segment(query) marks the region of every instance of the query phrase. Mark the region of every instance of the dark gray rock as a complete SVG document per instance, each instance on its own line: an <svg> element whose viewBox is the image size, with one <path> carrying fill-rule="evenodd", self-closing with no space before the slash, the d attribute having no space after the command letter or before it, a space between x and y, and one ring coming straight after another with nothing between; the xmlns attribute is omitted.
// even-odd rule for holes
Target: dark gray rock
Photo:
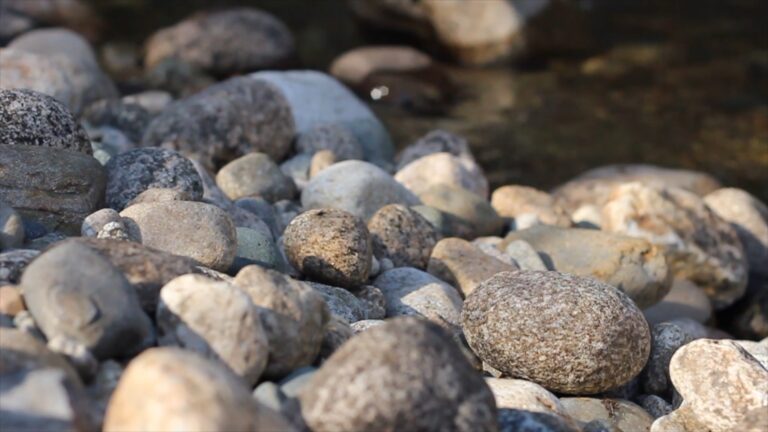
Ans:
<svg viewBox="0 0 768 432"><path fill-rule="evenodd" d="M351 324L358 321L368 319L368 304L345 289L314 282L306 282L313 288L319 292L323 297L330 312Z"/></svg>
<svg viewBox="0 0 768 432"><path fill-rule="evenodd" d="M106 202L108 206L118 211L122 210L135 198L144 191L153 188L169 188L189 193L194 201L202 199L203 193L202 181L191 162L180 154L172 150L153 148L143 148L128 151L110 159L105 168L108 176L106 191Z"/></svg>
<svg viewBox="0 0 768 432"><path fill-rule="evenodd" d="M557 415L541 412L528 411L519 409L501 408L498 413L499 432L580 432L580 429L567 422Z"/></svg>
<svg viewBox="0 0 768 432"><path fill-rule="evenodd" d="M67 337L83 344L101 359L135 353L154 339L151 321L141 309L135 292L122 273L107 260L91 249L75 243L65 243L46 252L29 265L22 276L21 287L29 310L48 339L60 336Z"/></svg>
<svg viewBox="0 0 768 432"><path fill-rule="evenodd" d="M311 431L327 431L352 430L497 431L494 397L479 373L472 369L448 334L437 326L416 318L398 318L368 330L351 339L328 359L299 395L302 414Z"/></svg>
<svg viewBox="0 0 768 432"><path fill-rule="evenodd" d="M672 388L669 373L669 365L672 357L677 350L684 345L696 339L707 337L707 328L690 320L663 322L653 326L651 332L651 349L648 361L640 376L640 381L643 389L646 393L666 396Z"/></svg>
<svg viewBox="0 0 768 432"><path fill-rule="evenodd" d="M145 130L152 118L152 115L140 105L136 104L125 103L120 100L116 100L105 99L96 102L87 107L83 115L83 119L87 121L90 125L95 127L104 126L110 126L120 131L135 144L140 143Z"/></svg>

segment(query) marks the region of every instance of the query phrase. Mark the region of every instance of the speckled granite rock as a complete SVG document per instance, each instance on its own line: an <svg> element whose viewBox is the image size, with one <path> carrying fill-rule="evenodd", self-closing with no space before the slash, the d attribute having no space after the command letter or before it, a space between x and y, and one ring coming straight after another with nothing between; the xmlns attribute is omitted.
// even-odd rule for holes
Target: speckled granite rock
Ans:
<svg viewBox="0 0 768 432"><path fill-rule="evenodd" d="M147 430L267 430L294 431L293 427L278 413L264 406L253 399L248 388L227 368L192 352L170 347L148 349L132 361L125 370L109 403L104 423L104 431Z"/></svg>
<svg viewBox="0 0 768 432"><path fill-rule="evenodd" d="M344 210L367 221L381 208L389 204L415 205L420 204L418 198L398 183L386 172L374 165L366 162L349 160L337 163L321 172L308 183L302 192L301 199L302 206L307 209L330 207Z"/></svg>
<svg viewBox="0 0 768 432"><path fill-rule="evenodd" d="M261 197L270 202L279 201L285 199L291 200L296 193L296 187L292 179L284 175L277 165L266 154L255 152L238 158L221 168L216 176L216 183L227 196L233 200L245 197Z"/></svg>
<svg viewBox="0 0 768 432"><path fill-rule="evenodd" d="M671 388L671 383L669 379L669 366L671 358L679 348L690 342L707 336L707 331L705 327L696 325L690 321L677 320L656 324L651 328L651 349L648 361L640 376L640 380L643 390L647 393L661 395L666 395Z"/></svg>
<svg viewBox="0 0 768 432"><path fill-rule="evenodd" d="M682 405L670 414L656 420L651 427L651 432L682 431L703 431L722 432L733 431L745 418L751 410L765 408L768 398L768 370L734 342L726 340L717 340L702 339L690 343L684 346L675 353L670 364L670 373L673 383L683 400Z"/></svg>
<svg viewBox="0 0 768 432"><path fill-rule="evenodd" d="M504 225L504 221L484 198L466 190L443 184L437 184L428 188L419 195L419 199L426 205L450 214L470 225L473 229L472 237L483 236L491 236L500 234Z"/></svg>
<svg viewBox="0 0 768 432"><path fill-rule="evenodd" d="M217 270L226 271L234 260L237 246L235 226L227 214L217 207L205 203L182 201L171 201L169 202L141 203L127 208L120 213L132 238L139 239L143 245L167 252L191 258L205 266Z"/></svg>
<svg viewBox="0 0 768 432"><path fill-rule="evenodd" d="M174 279L162 288L156 318L158 329L158 341L161 346L178 346L196 352L209 359L221 361L228 366L249 385L255 384L266 366L269 352L268 341L257 311L249 296L239 289L225 282L214 281L202 275L185 275ZM226 321L220 318L227 317Z"/></svg>
<svg viewBox="0 0 768 432"><path fill-rule="evenodd" d="M299 395L302 414L308 426L314 431L365 430L391 430L414 429L428 431L452 430L461 431L497 431L495 406L492 394L478 373L471 368L448 334L435 325L416 318L397 318L363 332L346 343L325 363Z"/></svg>
<svg viewBox="0 0 768 432"><path fill-rule="evenodd" d="M313 154L323 150L331 150L338 160L348 160L352 159L363 160L363 150L358 140L352 132L346 127L340 124L332 123L315 126L297 135L295 146L299 153Z"/></svg>
<svg viewBox="0 0 768 432"><path fill-rule="evenodd" d="M734 229L705 205L701 198L691 192L676 188L652 188L639 183L631 183L616 187L603 209L603 229L645 239L663 248L671 273L678 277L690 280L702 288L707 293L716 309L720 309L734 302L744 294L747 281L747 260L740 241Z"/></svg>
<svg viewBox="0 0 768 432"><path fill-rule="evenodd" d="M372 252L370 236L365 225L360 219L345 211L334 209L315 209L299 214L286 228L283 239L286 254L291 264L305 276L335 286L353 288L364 284L369 278Z"/></svg>
<svg viewBox="0 0 768 432"><path fill-rule="evenodd" d="M184 62L214 75L224 76L261 69L278 67L284 64L294 52L294 41L291 32L282 22L272 15L254 8L240 7L205 13L198 13L170 27L161 29L152 35L146 45L145 66L150 69L165 59L173 58Z"/></svg>
<svg viewBox="0 0 768 432"><path fill-rule="evenodd" d="M1 145L0 150L0 199L12 206L25 219L29 219L40 223L49 229L62 231L74 234L79 233L82 222L86 216L99 208L103 200L106 178L102 166L93 158L83 153L60 149L21 145L17 146Z"/></svg>
<svg viewBox="0 0 768 432"><path fill-rule="evenodd" d="M396 267L412 267L424 269L428 263L429 257L438 239L438 234L432 225L422 216L417 212L405 206L397 204L392 204L383 207L376 212L368 222L368 227L371 237L374 254L379 258L389 258Z"/></svg>
<svg viewBox="0 0 768 432"><path fill-rule="evenodd" d="M474 161L460 158L446 152L440 152L427 155L415 160L398 170L395 175L395 179L417 195L434 184L447 184L454 187L465 189L482 197L487 197L489 193L488 182L479 166Z"/></svg>
<svg viewBox="0 0 768 432"><path fill-rule="evenodd" d="M525 230L510 232L499 246L503 251L511 241L524 240L533 247L553 270L583 276L593 277L618 288L628 295L642 308L651 306L663 298L669 290L668 269L663 251L646 240L594 230L561 228L552 226L536 226Z"/></svg>
<svg viewBox="0 0 768 432"><path fill-rule="evenodd" d="M373 285L380 289L384 295L386 302L387 317L392 317L404 315L413 315L425 318L451 330L460 325L462 300L458 292L452 287L429 274L413 268L402 267L389 270L384 272L374 280Z"/></svg>
<svg viewBox="0 0 768 432"><path fill-rule="evenodd" d="M507 185L494 190L491 199L491 204L496 211L501 217L514 219L526 215L533 215L543 224L567 227L571 226L571 221L568 215L559 205L555 204L554 200L550 194L531 187L516 185Z"/></svg>
<svg viewBox="0 0 768 432"><path fill-rule="evenodd" d="M269 343L270 350L268 363L263 375L267 378L280 378L296 368L311 364L319 352L324 334L324 329L329 319L329 313L322 296L312 288L301 282L275 271L253 265L242 268L232 283L247 293L258 309Z"/></svg>
<svg viewBox="0 0 768 432"><path fill-rule="evenodd" d="M25 269L21 282L22 290L27 306L41 329L48 339L60 336L72 339L86 346L99 358L133 354L146 344L154 340L153 328L150 320L141 309L135 292L123 275L107 260L94 251L80 244L68 242L55 247L41 255Z"/></svg>
<svg viewBox="0 0 768 432"><path fill-rule="evenodd" d="M85 131L70 112L58 101L52 97L32 90L14 89L10 90L0 90L0 145L23 145L47 147L76 151L91 155L92 151L89 139Z"/></svg>
<svg viewBox="0 0 768 432"><path fill-rule="evenodd" d="M650 349L650 338L648 326L642 314L627 296L607 284L591 279L554 272L517 271L499 273L479 285L465 300L462 316L463 329L469 344L482 360L505 373L533 381L553 391L569 394L584 394L601 392L623 384L639 373L647 360Z"/></svg>
<svg viewBox="0 0 768 432"><path fill-rule="evenodd" d="M704 201L717 215L731 224L735 230L745 250L749 264L750 272L757 273L768 276L768 207L756 198L744 190L732 188L724 188L715 191L705 196Z"/></svg>
<svg viewBox="0 0 768 432"><path fill-rule="evenodd" d="M478 285L497 273L518 270L517 266L499 260L485 253L477 247L467 241L457 238L447 238L438 242L432 252L427 269L429 273L453 285L465 296L469 295Z"/></svg>
<svg viewBox="0 0 768 432"><path fill-rule="evenodd" d="M202 200L203 192L202 182L199 175L190 161L177 152L171 150L155 148L143 148L129 151L111 158L105 167L108 178L106 190L106 199L107 205L116 210L121 211L140 194L152 188L166 188L188 193L193 201Z"/></svg>
<svg viewBox="0 0 768 432"><path fill-rule="evenodd" d="M613 399L600 399L579 397L562 398L561 402L570 416L580 422L587 423L598 420L623 432L646 432L650 429L653 419L643 408L627 400Z"/></svg>
<svg viewBox="0 0 768 432"><path fill-rule="evenodd" d="M263 82L239 76L211 86L199 93L171 104L149 124L143 139L143 145L149 147L164 147L174 149L191 158L196 158L209 170L213 171L238 157L253 151L263 152L276 161L280 161L288 151L295 133L295 129L289 106L277 89Z"/></svg>

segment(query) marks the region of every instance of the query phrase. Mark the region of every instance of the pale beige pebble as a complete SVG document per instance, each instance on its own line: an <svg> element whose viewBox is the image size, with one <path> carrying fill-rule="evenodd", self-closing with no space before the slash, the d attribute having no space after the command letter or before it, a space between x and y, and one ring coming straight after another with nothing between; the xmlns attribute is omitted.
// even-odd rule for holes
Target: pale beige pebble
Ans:
<svg viewBox="0 0 768 432"><path fill-rule="evenodd" d="M731 225L711 211L699 196L683 189L650 187L637 182L617 186L602 211L603 222L602 230L643 238L663 249L671 273L676 277L687 279L702 288L710 298L715 309L721 309L737 301L746 291L748 272L747 258L736 232Z"/></svg>
<svg viewBox="0 0 768 432"><path fill-rule="evenodd" d="M240 270L232 283L247 293L256 306L269 342L270 353L264 376L269 379L280 378L297 368L310 365L318 355L325 332L325 328L330 318L330 313L321 294L306 284L279 272L254 265L249 265Z"/></svg>
<svg viewBox="0 0 768 432"><path fill-rule="evenodd" d="M137 204L127 208L120 213L131 237L139 240L143 245L163 251L191 258L203 265L215 270L226 271L234 260L237 246L235 226L231 218L221 209L211 204L187 201L168 201Z"/></svg>
<svg viewBox="0 0 768 432"><path fill-rule="evenodd" d="M13 317L20 312L26 310L23 298L18 287L13 285L2 285L0 288L0 314L8 315Z"/></svg>
<svg viewBox="0 0 768 432"><path fill-rule="evenodd" d="M329 69L331 75L344 82L351 85L361 84L372 73L383 70L390 71L394 70L403 72L408 71L413 71L425 68L432 64L432 59L426 54L412 47L400 45L389 45L387 46L366 46L353 49L344 53L335 59Z"/></svg>
<svg viewBox="0 0 768 432"><path fill-rule="evenodd" d="M646 321L632 300L614 287L591 278L579 277L559 272L518 271L499 273L482 283L465 299L462 315L462 325L468 344L481 359L507 375L533 381L552 391L568 394L591 394L606 391L625 384L639 373L645 364L650 350L650 332Z"/></svg>
<svg viewBox="0 0 768 432"><path fill-rule="evenodd" d="M715 191L705 196L704 201L714 212L733 226L737 233L745 249L751 272L768 276L768 207L754 196L743 190L734 188L723 188Z"/></svg>
<svg viewBox="0 0 768 432"><path fill-rule="evenodd" d="M709 174L688 170L666 168L652 165L638 164L627 164L625 165L609 165L596 168L583 173L552 191L553 198L567 211L572 213L584 205L592 205L599 209L608 201L614 187L624 183L637 182L652 186L681 188L703 196L721 187L719 182Z"/></svg>
<svg viewBox="0 0 768 432"><path fill-rule="evenodd" d="M438 278L451 284L455 287L465 296L469 295L478 285L497 273L518 270L517 266L499 260L485 253L471 243L459 238L448 238L440 241L435 245L429 260L427 271Z"/></svg>
<svg viewBox="0 0 768 432"><path fill-rule="evenodd" d="M491 197L491 204L499 215L502 217L515 219L523 215L530 214L536 215L539 221L545 224L566 227L571 226L571 221L567 213L555 203L551 195L543 191L531 187L518 185L508 185L495 189Z"/></svg>
<svg viewBox="0 0 768 432"><path fill-rule="evenodd" d="M486 377L485 380L493 393L496 401L497 408L501 409L505 408L552 414L568 419L569 415L566 409L556 396L541 386L533 382L521 379L505 378L490 378Z"/></svg>
<svg viewBox="0 0 768 432"><path fill-rule="evenodd" d="M368 222L367 226L371 236L372 245L374 254L383 260L388 259L394 267L413 267L422 269L426 268L431 253L440 235L433 226L418 212L408 207L397 204L392 204L383 207L376 212Z"/></svg>
<svg viewBox="0 0 768 432"><path fill-rule="evenodd" d="M257 310L250 297L238 288L226 282L216 281L202 275L187 274L173 279L162 288L156 315L158 334L158 341L161 346L178 346L198 353L207 358L221 361L228 366L249 385L255 384L266 367L269 353L268 341Z"/></svg>
<svg viewBox="0 0 768 432"><path fill-rule="evenodd" d="M643 311L646 318L651 325L679 318L688 318L703 323L707 321L712 315L712 306L710 301L704 291L691 282L683 279L674 279L671 285L670 291L659 302Z"/></svg>
<svg viewBox="0 0 768 432"><path fill-rule="evenodd" d="M503 250L514 241L523 240L529 243L538 253L547 267L560 272L570 273L578 276L593 277L614 286L628 295L641 307L648 307L662 299L669 289L668 268L663 251L646 240L617 234L594 230L540 225L525 230L510 232L498 247Z"/></svg>
<svg viewBox="0 0 768 432"><path fill-rule="evenodd" d="M326 168L339 161L336 156L331 150L318 150L312 157L310 162L309 175L309 180Z"/></svg>
<svg viewBox="0 0 768 432"><path fill-rule="evenodd" d="M743 421L752 410L761 409L768 406L768 370L756 359L736 343L728 340L699 339L688 344L679 349L672 358L670 366L670 375L676 390L683 399L682 404L673 412L656 420L652 425L651 432L692 432L696 431L731 432Z"/></svg>
<svg viewBox="0 0 768 432"><path fill-rule="evenodd" d="M427 155L413 161L398 170L394 178L418 196L434 184L445 184L470 191L484 198L488 196L488 182L478 164L471 159L458 157L446 152L440 152Z"/></svg>
<svg viewBox="0 0 768 432"><path fill-rule="evenodd" d="M231 200L247 197L261 197L270 202L279 201L285 199L292 199L296 193L296 187L292 179L286 176L268 154L253 152L240 157L228 163L219 170L216 176L216 183Z"/></svg>
<svg viewBox="0 0 768 432"><path fill-rule="evenodd" d="M561 402L570 416L580 422L587 423L597 420L602 421L622 432L648 432L654 420L643 408L627 400L615 399L602 399L579 397L572 398L561 398Z"/></svg>
<svg viewBox="0 0 768 432"><path fill-rule="evenodd" d="M104 431L173 431L177 430L192 431L246 431L265 430L294 431L293 427L278 413L266 407L253 399L248 388L227 368L213 361L204 358L195 353L177 348L164 347L148 349L131 361L120 379L109 403L104 422Z"/></svg>

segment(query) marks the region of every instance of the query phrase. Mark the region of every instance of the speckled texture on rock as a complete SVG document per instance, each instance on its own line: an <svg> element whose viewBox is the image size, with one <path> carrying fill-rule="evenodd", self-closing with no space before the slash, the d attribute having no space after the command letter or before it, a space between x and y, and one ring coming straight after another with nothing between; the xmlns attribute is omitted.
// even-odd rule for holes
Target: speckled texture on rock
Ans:
<svg viewBox="0 0 768 432"><path fill-rule="evenodd" d="M426 205L450 214L469 224L473 229L472 237L483 236L492 236L500 234L504 225L504 221L484 198L469 191L444 184L435 184L419 194L419 199Z"/></svg>
<svg viewBox="0 0 768 432"><path fill-rule="evenodd" d="M213 205L198 202L178 201L137 204L127 208L120 213L131 237L139 240L143 245L174 254L189 257L203 265L215 270L226 271L234 260L237 246L235 226L230 218L224 211Z"/></svg>
<svg viewBox="0 0 768 432"><path fill-rule="evenodd" d="M615 399L602 399L579 397L562 398L561 402L571 417L583 423L588 423L597 420L602 421L622 432L648 432L654 419L641 407L627 400Z"/></svg>
<svg viewBox="0 0 768 432"><path fill-rule="evenodd" d="M549 225L568 227L572 224L568 214L558 205L554 201L551 195L545 192L531 187L518 185L508 185L495 189L491 198L491 204L500 216L514 219L523 215L531 214L536 216L540 222Z"/></svg>
<svg viewBox="0 0 768 432"><path fill-rule="evenodd" d="M497 430L495 405L492 394L479 373L472 369L448 334L437 326L416 318L396 318L357 335L341 347L312 378L299 395L302 414L308 426L315 432L350 430L493 431Z"/></svg>
<svg viewBox="0 0 768 432"><path fill-rule="evenodd" d="M381 208L368 220L368 227L371 237L374 255L378 258L389 258L396 267L413 267L422 269L426 268L431 253L438 239L439 235L431 224L419 213L405 206L397 204L391 204Z"/></svg>
<svg viewBox="0 0 768 432"><path fill-rule="evenodd" d="M162 61L171 58L180 60L215 75L224 76L261 69L278 67L285 63L294 52L294 41L291 32L282 22L272 15L254 8L241 7L213 12L196 14L170 27L164 28L152 35L146 45L145 66L150 69Z"/></svg>
<svg viewBox="0 0 768 432"><path fill-rule="evenodd" d="M551 226L535 226L526 230L510 232L499 246L503 251L511 241L524 240L530 244L553 270L581 276L589 276L605 282L623 291L642 308L648 307L658 302L668 293L670 286L667 264L662 250L644 239L594 230L574 228L570 229Z"/></svg>
<svg viewBox="0 0 768 432"><path fill-rule="evenodd" d="M651 432L679 431L694 431L731 432L745 418L750 411L768 405L768 370L736 343L728 340L701 339L685 345L675 353L670 364L670 375L675 388L684 399L680 407L668 415L657 419L652 426Z"/></svg>
<svg viewBox="0 0 768 432"><path fill-rule="evenodd" d="M202 180L190 161L177 152L171 150L156 148L142 148L128 151L110 159L105 167L108 177L106 192L106 199L107 205L120 212L134 199L143 192L152 188L167 188L189 193L194 201L202 199L203 191Z"/></svg>
<svg viewBox="0 0 768 432"><path fill-rule="evenodd" d="M104 431L173 430L226 431L277 430L290 432L294 430L281 415L262 405L253 399L248 388L227 368L192 352L176 348L165 347L149 349L133 360L125 370L109 403L104 423Z"/></svg>
<svg viewBox="0 0 768 432"><path fill-rule="evenodd" d="M184 275L174 279L162 288L156 318L158 329L158 341L161 346L178 346L198 353L207 358L221 361L228 366L249 385L255 384L266 366L269 352L268 341L256 308L247 294L226 282L214 281L202 275Z"/></svg>
<svg viewBox="0 0 768 432"><path fill-rule="evenodd" d="M153 328L150 320L141 309L135 292L122 273L107 260L91 249L77 243L65 242L52 248L33 261L25 270L21 282L22 292L28 307L40 328L49 340L59 336L70 338L84 345L99 358L134 354L145 344L154 340Z"/></svg>
<svg viewBox="0 0 768 432"><path fill-rule="evenodd" d="M270 350L268 363L264 374L266 378L279 378L299 367L310 365L319 352L324 334L324 329L330 316L322 296L312 288L301 282L275 271L252 265L244 268L238 273L232 283L247 293L258 309L269 343Z"/></svg>
<svg viewBox="0 0 768 432"><path fill-rule="evenodd" d="M305 212L294 218L286 228L283 239L286 255L292 265L303 274L309 278L335 286L353 288L364 284L368 279L370 273L372 250L370 236L364 223L358 218L344 211L335 209L316 209Z"/></svg>
<svg viewBox="0 0 768 432"><path fill-rule="evenodd" d="M749 264L750 272L757 273L768 276L768 207L756 198L744 190L732 188L723 188L715 191L705 196L704 201L714 212L733 226L745 250Z"/></svg>
<svg viewBox="0 0 768 432"><path fill-rule="evenodd" d="M417 197L398 183L387 173L375 165L360 161L344 161L335 164L324 170L310 181L302 191L301 204L306 209L329 207L344 210L357 216L366 221L381 208L389 204L418 205L419 201Z"/></svg>
<svg viewBox="0 0 768 432"><path fill-rule="evenodd" d="M671 386L669 379L669 366L671 358L680 347L692 341L706 336L706 329L701 325L701 332L690 331L693 322L681 323L674 321L655 324L651 330L651 349L648 361L640 376L640 381L644 391L651 394L666 395Z"/></svg>
<svg viewBox="0 0 768 432"><path fill-rule="evenodd" d="M341 124L331 123L319 125L299 134L296 140L296 150L300 153L314 154L322 150L331 150L338 160L363 160L363 151L361 146L354 134Z"/></svg>
<svg viewBox="0 0 768 432"><path fill-rule="evenodd" d="M462 315L462 324L468 343L483 361L511 376L531 380L553 391L569 394L586 394L604 391L620 386L639 373L647 360L650 349L650 338L648 326L642 314L627 296L609 285L590 278L585 278L554 272L517 271L500 273L483 282L466 298Z"/></svg>
<svg viewBox="0 0 768 432"><path fill-rule="evenodd" d="M245 197L261 197L270 202L279 201L285 199L291 200L296 193L296 187L292 179L285 175L268 155L262 153L254 152L238 158L221 168L216 176L216 183L227 196L233 200Z"/></svg>
<svg viewBox="0 0 768 432"><path fill-rule="evenodd" d="M198 159L208 170L213 171L238 157L253 151L263 152L279 162L289 150L295 133L295 128L290 109L285 99L278 90L264 82L239 76L211 86L199 93L171 104L149 124L143 138L143 145L149 147L161 146L177 150L189 157Z"/></svg>
<svg viewBox="0 0 768 432"><path fill-rule="evenodd" d="M12 206L25 220L32 220L40 223L50 230L58 230L73 234L79 233L83 219L89 214L100 208L103 200L106 178L103 168L96 159L83 153L60 149L21 145L0 145L0 199Z"/></svg>
<svg viewBox="0 0 768 432"><path fill-rule="evenodd" d="M488 182L479 165L472 160L463 159L446 152L440 152L427 155L415 160L398 170L394 177L399 182L417 195L434 184L447 184L454 187L465 189L485 198L489 195Z"/></svg>
<svg viewBox="0 0 768 432"><path fill-rule="evenodd" d="M89 139L85 131L70 112L58 101L52 97L35 91L22 89L0 90L0 145L25 145L57 148L81 152L90 155L92 151Z"/></svg>
<svg viewBox="0 0 768 432"><path fill-rule="evenodd" d="M392 269L384 272L374 280L373 284L383 292L386 302L387 317L392 317L404 315L413 315L425 318L453 331L460 326L461 316L462 300L459 294L454 288L429 274L414 268L402 267Z"/></svg>
<svg viewBox="0 0 768 432"><path fill-rule="evenodd" d="M645 239L663 248L671 273L678 277L690 280L699 286L707 293L716 309L720 309L733 303L745 293L747 281L747 259L740 241L734 229L705 205L702 199L693 193L679 188L652 188L639 183L631 183L616 187L602 211L603 229Z"/></svg>
<svg viewBox="0 0 768 432"><path fill-rule="evenodd" d="M446 238L438 242L431 254L427 271L431 274L451 284L465 296L469 295L478 285L497 273L518 270L518 266L504 262L487 254L473 244L458 238Z"/></svg>

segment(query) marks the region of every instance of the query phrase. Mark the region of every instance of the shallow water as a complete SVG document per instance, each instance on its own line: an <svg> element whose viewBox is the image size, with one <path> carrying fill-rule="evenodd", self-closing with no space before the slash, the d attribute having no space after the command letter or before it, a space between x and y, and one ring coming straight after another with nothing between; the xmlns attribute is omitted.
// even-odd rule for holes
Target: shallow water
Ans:
<svg viewBox="0 0 768 432"><path fill-rule="evenodd" d="M493 184L518 183L550 188L589 168L608 163L650 163L702 170L714 174L727 185L745 188L768 202L768 29L763 18L768 16L768 2L760 0L714 1L581 1L588 9L581 27L566 24L558 31L568 39L589 36L593 42L588 51L575 56L552 55L488 68L445 67L457 86L456 102L445 106L440 114L422 114L393 105L375 105L399 146L407 145L426 131L440 127L466 136ZM271 11L289 25L296 35L299 57L304 67L325 69L336 55L348 49L375 41L387 40L385 36L365 33L358 27L341 1L302 1L298 0L222 1L91 0L107 21L105 40L143 41L153 30L175 22L203 7L250 4Z"/></svg>

